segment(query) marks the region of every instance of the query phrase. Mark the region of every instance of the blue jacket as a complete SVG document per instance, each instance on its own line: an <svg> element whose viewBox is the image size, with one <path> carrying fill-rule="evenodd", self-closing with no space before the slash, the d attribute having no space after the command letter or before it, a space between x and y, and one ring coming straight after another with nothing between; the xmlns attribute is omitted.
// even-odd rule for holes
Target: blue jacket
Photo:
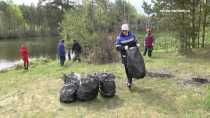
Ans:
<svg viewBox="0 0 210 118"><path fill-rule="evenodd" d="M126 36L121 33L117 36L115 44L116 48L126 46L126 45L130 47L136 46L136 42L137 43L135 35L131 32L128 32L128 36Z"/></svg>
<svg viewBox="0 0 210 118"><path fill-rule="evenodd" d="M58 45L58 55L61 56L65 56L65 50L64 43L60 42Z"/></svg>

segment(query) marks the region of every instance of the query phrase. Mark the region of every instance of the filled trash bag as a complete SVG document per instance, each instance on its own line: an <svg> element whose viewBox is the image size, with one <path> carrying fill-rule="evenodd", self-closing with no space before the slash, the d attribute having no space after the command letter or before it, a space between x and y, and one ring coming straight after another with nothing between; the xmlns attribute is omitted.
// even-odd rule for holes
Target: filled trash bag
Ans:
<svg viewBox="0 0 210 118"><path fill-rule="evenodd" d="M79 74L73 73L69 73L71 74L64 74L63 81L64 79L64 84L72 83L78 86L79 87L80 82L80 78L81 78Z"/></svg>
<svg viewBox="0 0 210 118"><path fill-rule="evenodd" d="M63 79L64 81L64 85L60 91L60 102L66 103L70 103L75 101L76 99L76 94L77 90L79 87L79 83L80 83L79 79L80 79L78 74L72 73L67 75L64 75Z"/></svg>
<svg viewBox="0 0 210 118"><path fill-rule="evenodd" d="M77 91L77 99L81 101L86 101L91 100L97 97L98 93L99 82L98 81L94 76L90 75L86 76L88 77L82 77L80 80L80 85Z"/></svg>
<svg viewBox="0 0 210 118"><path fill-rule="evenodd" d="M127 64L128 72L130 76L137 79L144 78L146 72L145 69L145 65L144 60L142 56L137 47L131 47L133 48L129 48L127 51Z"/></svg>
<svg viewBox="0 0 210 118"><path fill-rule="evenodd" d="M64 85L61 90L60 93L60 102L66 103L70 103L75 101L76 99L76 94L77 86L74 84L70 83L68 84L64 84Z"/></svg>
<svg viewBox="0 0 210 118"><path fill-rule="evenodd" d="M116 90L115 80L115 76L111 73L96 73L95 76L99 81L99 91L101 96L106 97L111 97L115 96Z"/></svg>

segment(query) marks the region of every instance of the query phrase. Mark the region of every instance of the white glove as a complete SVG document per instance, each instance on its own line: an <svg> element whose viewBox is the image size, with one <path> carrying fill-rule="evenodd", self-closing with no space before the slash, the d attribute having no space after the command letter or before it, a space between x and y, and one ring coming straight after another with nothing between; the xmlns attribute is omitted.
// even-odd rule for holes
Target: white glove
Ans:
<svg viewBox="0 0 210 118"><path fill-rule="evenodd" d="M138 42L137 47L140 47L140 44Z"/></svg>
<svg viewBox="0 0 210 118"><path fill-rule="evenodd" d="M128 46L125 46L125 50L128 50Z"/></svg>

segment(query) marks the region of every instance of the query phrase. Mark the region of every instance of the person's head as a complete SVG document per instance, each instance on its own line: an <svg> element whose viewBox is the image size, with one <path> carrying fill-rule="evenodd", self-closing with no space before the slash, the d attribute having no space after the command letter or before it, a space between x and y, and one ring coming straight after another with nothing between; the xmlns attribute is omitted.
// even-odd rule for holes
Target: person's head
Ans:
<svg viewBox="0 0 210 118"><path fill-rule="evenodd" d="M128 24L122 24L121 29L122 34L126 36L127 36L129 31L129 27Z"/></svg>
<svg viewBox="0 0 210 118"><path fill-rule="evenodd" d="M146 30L148 34L151 34L151 29L150 28L146 28L148 29Z"/></svg>
<svg viewBox="0 0 210 118"><path fill-rule="evenodd" d="M62 38L61 43L64 43L64 40Z"/></svg>
<svg viewBox="0 0 210 118"><path fill-rule="evenodd" d="M78 41L74 40L73 39L73 43L76 43Z"/></svg>
<svg viewBox="0 0 210 118"><path fill-rule="evenodd" d="M21 47L26 47L26 42L22 42L21 45Z"/></svg>

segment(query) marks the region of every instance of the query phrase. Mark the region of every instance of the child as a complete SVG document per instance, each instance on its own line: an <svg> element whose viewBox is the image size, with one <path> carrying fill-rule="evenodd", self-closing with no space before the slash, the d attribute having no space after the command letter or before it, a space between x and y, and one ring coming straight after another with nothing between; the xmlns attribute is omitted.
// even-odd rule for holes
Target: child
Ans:
<svg viewBox="0 0 210 118"><path fill-rule="evenodd" d="M20 49L20 57L21 55L23 62L24 60L24 69L27 70L28 70L29 62L29 57L28 50L25 43L22 43Z"/></svg>

